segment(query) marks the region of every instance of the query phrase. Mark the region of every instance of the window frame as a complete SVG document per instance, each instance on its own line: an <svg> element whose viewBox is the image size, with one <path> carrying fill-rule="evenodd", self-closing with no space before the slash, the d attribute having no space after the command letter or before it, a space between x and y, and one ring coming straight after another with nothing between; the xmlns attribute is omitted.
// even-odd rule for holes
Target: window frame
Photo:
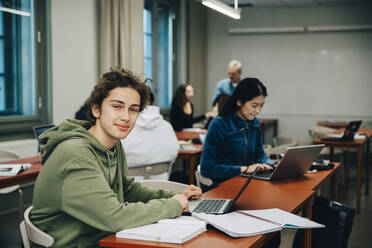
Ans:
<svg viewBox="0 0 372 248"><path fill-rule="evenodd" d="M145 8L151 10L152 38L152 79L154 80L153 84L155 92L155 104L158 105L158 91L159 89L157 80L158 76L158 35L157 18L157 14L158 13L154 14L159 4L168 5L174 12L175 16L173 20L172 31L171 29L172 35L172 76L171 81L172 92L169 92L172 96L174 91L178 85L177 81L178 65L178 55L179 57L177 42L178 39L177 28L178 27L180 18L179 19L180 7L178 1L166 0L145 0ZM170 104L169 107L161 107L161 112L167 115L170 109Z"/></svg>
<svg viewBox="0 0 372 248"><path fill-rule="evenodd" d="M33 5L34 11L33 15L34 21L34 47L35 89L35 115L27 116L0 116L0 141L5 140L12 140L16 139L29 138L33 137L33 132L32 127L38 125L50 123L52 114L51 103L51 69L50 24L50 1L46 0L34 0Z"/></svg>

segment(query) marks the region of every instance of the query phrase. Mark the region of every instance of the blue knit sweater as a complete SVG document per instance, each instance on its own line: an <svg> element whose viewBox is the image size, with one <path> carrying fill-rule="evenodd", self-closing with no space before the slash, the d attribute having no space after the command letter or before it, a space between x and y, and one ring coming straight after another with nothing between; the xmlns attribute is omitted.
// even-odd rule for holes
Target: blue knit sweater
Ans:
<svg viewBox="0 0 372 248"><path fill-rule="evenodd" d="M273 161L266 156L263 149L259 120L255 118L253 121L246 121L242 119L235 112L230 115L214 118L210 125L203 148L201 160L201 175L213 179L213 184L210 188L216 187L221 182L240 174L240 166L247 166L256 163L263 163L273 165Z"/></svg>

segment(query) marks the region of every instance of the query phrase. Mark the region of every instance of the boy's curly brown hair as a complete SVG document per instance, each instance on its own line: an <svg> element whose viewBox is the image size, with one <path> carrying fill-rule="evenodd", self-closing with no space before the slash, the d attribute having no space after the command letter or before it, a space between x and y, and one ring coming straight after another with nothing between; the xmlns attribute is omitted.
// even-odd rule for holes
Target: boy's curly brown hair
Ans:
<svg viewBox="0 0 372 248"><path fill-rule="evenodd" d="M100 79L99 79L98 83L94 88L91 94L86 103L88 106L87 118L94 126L96 119L92 112L92 106L97 105L100 109L104 99L108 96L110 91L118 87L129 87L135 90L139 93L141 99L140 102L140 112L145 108L149 100L150 88L145 83L148 79L143 81L136 75L130 71L120 67L114 67L108 72L104 73Z"/></svg>

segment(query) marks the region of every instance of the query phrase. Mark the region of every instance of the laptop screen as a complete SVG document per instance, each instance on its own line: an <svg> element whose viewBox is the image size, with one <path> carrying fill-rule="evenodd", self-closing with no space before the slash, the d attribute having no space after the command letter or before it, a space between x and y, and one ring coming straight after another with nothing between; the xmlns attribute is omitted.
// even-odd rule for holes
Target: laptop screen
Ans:
<svg viewBox="0 0 372 248"><path fill-rule="evenodd" d="M235 203L245 189L251 181L255 175L258 170L258 166L255 171L250 175L245 183L233 200L233 204Z"/></svg>
<svg viewBox="0 0 372 248"><path fill-rule="evenodd" d="M351 121L346 128L344 133L344 137L352 138L353 140L354 136L354 135L358 130L362 122L363 121Z"/></svg>

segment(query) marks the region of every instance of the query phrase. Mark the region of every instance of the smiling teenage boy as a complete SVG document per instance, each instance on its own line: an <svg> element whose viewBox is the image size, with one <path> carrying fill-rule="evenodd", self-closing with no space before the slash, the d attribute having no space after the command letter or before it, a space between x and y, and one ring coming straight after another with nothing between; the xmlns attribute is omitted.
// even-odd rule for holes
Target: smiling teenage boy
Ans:
<svg viewBox="0 0 372 248"><path fill-rule="evenodd" d="M56 239L53 247L87 247L98 246L99 239L110 234L126 228L131 228L152 223L164 218L172 218L179 215L188 208L187 198L191 197L198 198L202 191L194 186L189 186L182 195L160 190L154 191L146 188L135 182L127 176L127 167L124 150L119 139L124 139L133 128L139 112L144 109L149 93L147 86L131 72L116 68L102 76L92 92L88 100L89 109L88 114L89 121L66 120L56 127L44 133L41 137L41 154L43 167L36 181L33 202L33 208L30 215L31 221L39 228Z"/></svg>

